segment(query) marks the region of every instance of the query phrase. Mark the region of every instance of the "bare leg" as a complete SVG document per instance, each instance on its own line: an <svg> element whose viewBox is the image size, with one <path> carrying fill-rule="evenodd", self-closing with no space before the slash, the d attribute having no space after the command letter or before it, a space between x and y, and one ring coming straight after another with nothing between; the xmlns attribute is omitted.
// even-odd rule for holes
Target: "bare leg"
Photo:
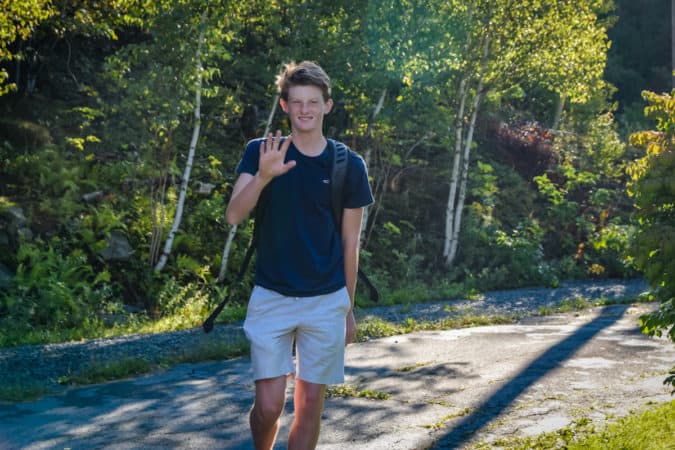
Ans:
<svg viewBox="0 0 675 450"><path fill-rule="evenodd" d="M256 450L271 450L275 442L279 427L279 418L283 410L285 401L286 375L281 377L259 380L255 382L256 386L255 401L249 417L254 444Z"/></svg>
<svg viewBox="0 0 675 450"><path fill-rule="evenodd" d="M294 397L294 405L295 413L289 436L288 445L288 450L310 450L315 448L319 437L321 416L323 410L325 390L326 386L322 384L311 383L300 379L296 379Z"/></svg>

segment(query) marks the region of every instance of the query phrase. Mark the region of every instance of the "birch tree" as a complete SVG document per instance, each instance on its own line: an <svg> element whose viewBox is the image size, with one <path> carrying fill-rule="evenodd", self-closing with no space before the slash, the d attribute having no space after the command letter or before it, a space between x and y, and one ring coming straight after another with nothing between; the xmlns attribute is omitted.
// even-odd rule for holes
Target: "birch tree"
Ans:
<svg viewBox="0 0 675 450"><path fill-rule="evenodd" d="M443 255L448 266L452 266L457 254L476 122L486 93L500 93L513 86L524 82L535 83L572 102L585 102L589 97L589 93L601 86L606 52L608 45L605 29L598 21L597 13L605 4L601 1L561 1L543 0L513 1L509 0L497 1L474 0L466 6L461 2L449 2L443 9L444 15L453 19L448 22L462 25L464 48L457 75L450 80L457 83L457 89L449 88L457 94L449 97L457 100L446 105L455 108L454 123L450 128L455 133L449 193L445 214L446 220Z"/></svg>
<svg viewBox="0 0 675 450"><path fill-rule="evenodd" d="M368 2L364 8L365 18L359 18L363 54L346 56L357 80L351 81L349 91L353 108L358 116L352 134L361 145L360 150L370 171L376 203L364 209L364 226L362 230L362 246L366 247L373 231L387 191L394 177L406 170L411 150L434 134L442 121L435 113L437 91L425 81L435 79L439 69L447 59L444 47L452 41L452 37L445 35L443 46L438 43L442 41L444 25L439 24L434 0L420 0L397 2Z"/></svg>
<svg viewBox="0 0 675 450"><path fill-rule="evenodd" d="M120 92L123 99L111 114L111 124L118 129L123 129L127 142L136 142L140 151L149 154L140 170L149 176L150 193L149 212L152 231L149 240L148 263L158 272L163 270L168 261L185 212L193 166L202 127L204 99L221 97L224 90L211 81L220 73L219 65L228 60L230 55L227 46L239 26L236 15L225 7L197 0L180 2L157 2L145 8L147 33L150 39L129 45L107 60L107 75ZM177 161L180 156L175 148L186 145L185 166L179 179ZM213 116L212 106L207 115ZM168 221L172 225L166 230Z"/></svg>
<svg viewBox="0 0 675 450"><path fill-rule="evenodd" d="M201 123L201 114L202 76L203 71L202 60L202 47L204 43L205 28L208 9L204 9L201 16L199 30L199 34L195 56L195 81L194 122L192 136L190 143L186 164L182 179L179 197L173 222L164 246L164 248L154 269L156 272L160 272L164 267L170 254L174 238L179 228L182 218L188 186L196 149L199 138Z"/></svg>
<svg viewBox="0 0 675 450"><path fill-rule="evenodd" d="M378 101L369 120L365 136L368 141L371 141L373 136L373 124L377 118L383 107L387 94L387 89L383 88ZM363 211L362 223L366 225L362 227L360 240L362 247L365 247L367 242L366 238L367 226L369 220L370 210L370 206L366 206ZM371 164L372 146L368 144L364 156L364 160L367 167Z"/></svg>

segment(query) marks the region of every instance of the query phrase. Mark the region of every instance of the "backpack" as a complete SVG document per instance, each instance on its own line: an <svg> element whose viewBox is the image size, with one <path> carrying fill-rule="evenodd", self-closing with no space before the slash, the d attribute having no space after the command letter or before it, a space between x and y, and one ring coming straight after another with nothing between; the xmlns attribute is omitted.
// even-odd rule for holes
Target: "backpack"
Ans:
<svg viewBox="0 0 675 450"><path fill-rule="evenodd" d="M332 160L331 175L331 192L330 199L332 215L339 233L340 233L342 221L343 200L342 196L349 158L349 151L345 144L331 139L327 139ZM269 192L266 186L261 193L254 211L254 228L250 243L239 271L233 283L240 283L246 271L259 240L260 227L266 206L269 202ZM216 308L206 320L203 325L204 333L209 333L213 328L215 320L229 300L229 289L228 295ZM370 300L374 302L379 302L379 292L359 267L358 278L368 287Z"/></svg>

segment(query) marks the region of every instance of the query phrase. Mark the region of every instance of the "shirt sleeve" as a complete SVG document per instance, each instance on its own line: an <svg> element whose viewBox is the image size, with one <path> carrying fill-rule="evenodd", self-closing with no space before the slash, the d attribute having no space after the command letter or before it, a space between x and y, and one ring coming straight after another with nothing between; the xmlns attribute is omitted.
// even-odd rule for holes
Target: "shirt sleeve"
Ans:
<svg viewBox="0 0 675 450"><path fill-rule="evenodd" d="M260 146L264 139L260 138L249 141L247 144L242 157L236 168L236 174L248 173L255 176L258 171L259 156Z"/></svg>
<svg viewBox="0 0 675 450"><path fill-rule="evenodd" d="M362 157L350 150L349 155L348 169L345 179L343 208L360 208L372 204L374 200L369 182L367 170L365 163Z"/></svg>

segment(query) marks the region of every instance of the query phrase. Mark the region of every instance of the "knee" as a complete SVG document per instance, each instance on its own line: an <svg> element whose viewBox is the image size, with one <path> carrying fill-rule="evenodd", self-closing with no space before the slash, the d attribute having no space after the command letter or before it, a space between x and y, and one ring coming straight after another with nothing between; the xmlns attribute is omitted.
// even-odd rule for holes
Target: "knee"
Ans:
<svg viewBox="0 0 675 450"><path fill-rule="evenodd" d="M297 389L294 400L296 404L296 408L300 407L304 409L314 410L315 409L321 409L323 405L325 394L325 387L313 386L310 388Z"/></svg>
<svg viewBox="0 0 675 450"><path fill-rule="evenodd" d="M266 423L275 422L280 416L283 410L284 404L284 400L272 399L256 399L251 414L257 421Z"/></svg>

